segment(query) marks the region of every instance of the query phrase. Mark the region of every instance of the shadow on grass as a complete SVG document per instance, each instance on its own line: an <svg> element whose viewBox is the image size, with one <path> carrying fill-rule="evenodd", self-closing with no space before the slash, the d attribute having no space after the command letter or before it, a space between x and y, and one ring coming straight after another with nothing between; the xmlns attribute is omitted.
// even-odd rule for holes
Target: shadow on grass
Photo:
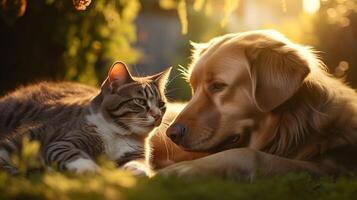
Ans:
<svg viewBox="0 0 357 200"><path fill-rule="evenodd" d="M268 178L259 178L255 181L251 182L239 182L231 180L226 180L215 177L195 178L185 179L174 177L156 177L152 179L139 181L137 185L125 192L126 199L135 199L156 200L165 199L176 200L186 199L184 200L196 199L212 200L241 199L263 199L268 200L287 199L291 200L312 199L357 199L357 179L340 178L336 180L325 177L317 180L306 174L287 174L287 175Z"/></svg>

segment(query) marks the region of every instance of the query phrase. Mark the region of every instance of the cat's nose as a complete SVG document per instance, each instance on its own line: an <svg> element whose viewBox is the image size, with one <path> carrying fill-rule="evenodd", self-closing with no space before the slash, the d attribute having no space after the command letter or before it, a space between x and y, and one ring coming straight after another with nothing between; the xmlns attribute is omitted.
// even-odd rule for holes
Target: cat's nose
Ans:
<svg viewBox="0 0 357 200"><path fill-rule="evenodd" d="M161 121L162 118L161 113L160 111L151 110L150 113L150 115L154 118L154 122L155 126L156 126L160 125Z"/></svg>
<svg viewBox="0 0 357 200"><path fill-rule="evenodd" d="M156 115L152 115L155 121L155 126L156 126L160 125L161 121L161 114L154 114Z"/></svg>
<svg viewBox="0 0 357 200"><path fill-rule="evenodd" d="M166 133L169 138L174 142L178 145L187 132L187 129L185 125L184 124L176 123L175 123L168 128Z"/></svg>

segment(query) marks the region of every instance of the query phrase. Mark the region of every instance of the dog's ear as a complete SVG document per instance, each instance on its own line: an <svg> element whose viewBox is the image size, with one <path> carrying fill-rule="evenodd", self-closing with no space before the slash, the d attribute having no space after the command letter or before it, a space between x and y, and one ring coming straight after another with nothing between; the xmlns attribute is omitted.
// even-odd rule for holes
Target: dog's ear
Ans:
<svg viewBox="0 0 357 200"><path fill-rule="evenodd" d="M307 75L309 74L310 70L307 59L298 51L302 50L292 44L288 44L278 41L268 41L260 41L256 44L250 45L245 49L246 56L250 65L249 69L252 82L252 90L253 98L257 107L264 112L269 112L283 103L295 94L302 84Z"/></svg>
<svg viewBox="0 0 357 200"><path fill-rule="evenodd" d="M226 34L226 35L215 37L209 41L205 43L198 43L191 41L190 42L192 49L191 51L192 53L191 57L193 58L193 61L197 60L200 56L206 52L209 48L214 48L212 47L217 46L234 37L234 34Z"/></svg>

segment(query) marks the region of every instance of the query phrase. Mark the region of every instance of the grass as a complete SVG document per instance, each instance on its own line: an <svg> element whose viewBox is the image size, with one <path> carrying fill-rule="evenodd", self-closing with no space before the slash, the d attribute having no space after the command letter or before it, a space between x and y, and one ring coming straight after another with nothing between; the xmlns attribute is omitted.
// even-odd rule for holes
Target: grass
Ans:
<svg viewBox="0 0 357 200"><path fill-rule="evenodd" d="M79 175L67 172L49 171L44 170L28 172L32 168L38 168L38 162L36 162L38 148L38 144L24 140L25 144L20 157L13 157L13 161L19 169L19 175L13 176L0 171L0 199L24 199L29 200L34 199L39 200L44 199L67 200L71 199L100 200L104 199L143 200L179 200L183 199L188 200L204 199L202 200L255 199L273 200L280 199L298 200L303 199L312 200L357 199L357 178L342 178L334 179L326 177L315 179L306 174L289 174L282 176L270 177L259 177L253 182L240 182L224 179L217 177L193 177L185 178L171 177L137 178L133 177L130 173L116 169L113 164L107 161L99 160L102 170L97 174L87 174Z"/></svg>
<svg viewBox="0 0 357 200"><path fill-rule="evenodd" d="M120 199L135 200L139 199L152 200L158 200L163 199L167 200L196 199L214 200L243 199L262 199L266 200L287 199L292 200L309 199L313 200L320 199L332 200L333 199L356 199L357 195L357 179L340 178L336 180L330 178L312 179L308 174L290 174L283 176L268 178L261 177L252 183L246 182L238 182L231 180L227 180L216 177L192 177L188 178L166 177L155 177L151 179L145 178L137 179L130 174L116 169L104 169L101 173L97 174L77 175L69 173L51 172L37 172L26 175L22 174L15 176L11 176L4 173L0 173L0 199L54 199L58 200L75 199Z"/></svg>
<svg viewBox="0 0 357 200"><path fill-rule="evenodd" d="M206 178L194 178L186 179L170 177L168 178L160 177L149 180L140 181L132 188L128 190L125 196L128 199L168 199L172 200L187 199L223 200L234 199L262 199L266 200L287 199L291 200L310 199L356 199L357 195L357 180L346 179L342 178L337 180L333 180L328 178L323 178L319 180L313 180L308 174L289 174L284 176L269 178L259 178L255 181L251 183L245 182L238 182L231 180L224 180L216 177Z"/></svg>

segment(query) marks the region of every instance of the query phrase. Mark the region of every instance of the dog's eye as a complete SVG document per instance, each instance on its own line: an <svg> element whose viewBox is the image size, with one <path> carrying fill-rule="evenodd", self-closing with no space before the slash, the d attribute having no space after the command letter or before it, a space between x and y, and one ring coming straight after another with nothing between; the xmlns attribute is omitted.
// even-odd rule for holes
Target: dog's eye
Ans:
<svg viewBox="0 0 357 200"><path fill-rule="evenodd" d="M222 91L227 85L228 84L217 82L213 82L215 83L210 84L209 89L212 93L214 93Z"/></svg>

